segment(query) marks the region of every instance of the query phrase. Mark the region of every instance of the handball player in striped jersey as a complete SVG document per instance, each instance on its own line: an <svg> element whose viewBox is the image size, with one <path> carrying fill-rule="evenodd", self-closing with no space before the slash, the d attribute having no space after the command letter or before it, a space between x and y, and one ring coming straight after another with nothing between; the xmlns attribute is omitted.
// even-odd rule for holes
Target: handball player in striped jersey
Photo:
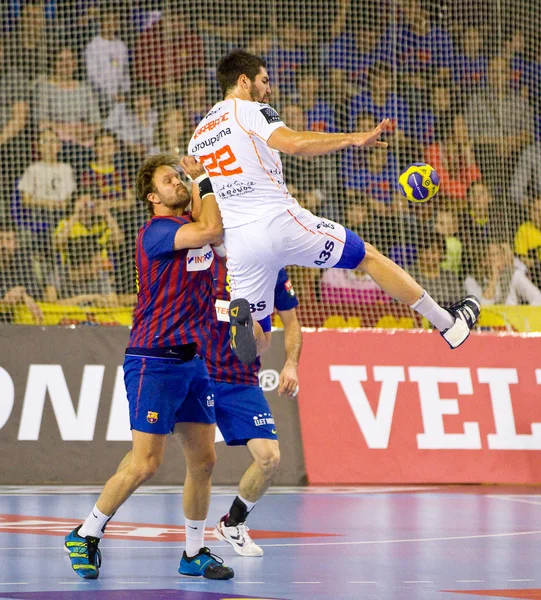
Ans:
<svg viewBox="0 0 541 600"><path fill-rule="evenodd" d="M186 460L187 472L183 495L186 530L186 546L177 571L182 575L215 579L231 579L235 573L203 545L204 529L210 501L211 475L216 459L214 447L215 427L214 394L204 359L197 354L197 347L207 338L215 322L212 294L213 283L211 271L214 255L210 244L220 244L222 233L221 219L209 179L193 158L186 157L181 160L182 169L200 186L201 210L197 221L183 214L190 201L190 195L177 170L178 157L166 155L148 157L137 172L137 196L147 204L152 218L139 231L136 247L138 293L132 328L124 362L124 372L134 447L106 484L96 504L86 520L65 538L65 547L69 552L73 570L84 579L97 579L101 563L101 555L98 545L107 524L117 510L139 486L155 474L162 462L167 435L174 431L180 439Z"/></svg>

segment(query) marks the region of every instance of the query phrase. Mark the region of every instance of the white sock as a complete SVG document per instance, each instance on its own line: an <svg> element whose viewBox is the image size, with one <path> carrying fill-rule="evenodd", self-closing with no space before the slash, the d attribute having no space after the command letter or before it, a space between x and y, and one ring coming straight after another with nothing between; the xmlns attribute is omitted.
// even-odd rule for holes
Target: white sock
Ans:
<svg viewBox="0 0 541 600"><path fill-rule="evenodd" d="M426 291L423 291L423 293L417 302L416 302L410 307L426 318L440 331L444 331L452 326L456 319L446 310L436 303Z"/></svg>
<svg viewBox="0 0 541 600"><path fill-rule="evenodd" d="M196 556L204 545L204 539L206 520L192 520L185 518L186 540L186 553L188 557Z"/></svg>
<svg viewBox="0 0 541 600"><path fill-rule="evenodd" d="M103 514L95 505L93 509L79 530L79 535L82 537L92 536L93 537L100 538L104 536L103 528L111 517L112 516Z"/></svg>
<svg viewBox="0 0 541 600"><path fill-rule="evenodd" d="M245 504L248 512L249 512L253 509L257 502L251 502L247 500L241 496L240 497L240 493L237 497Z"/></svg>

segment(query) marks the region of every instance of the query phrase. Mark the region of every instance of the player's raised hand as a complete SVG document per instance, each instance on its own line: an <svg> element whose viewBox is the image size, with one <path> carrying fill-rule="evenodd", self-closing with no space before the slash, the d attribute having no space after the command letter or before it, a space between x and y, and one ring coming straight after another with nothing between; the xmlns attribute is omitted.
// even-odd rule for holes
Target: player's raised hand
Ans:
<svg viewBox="0 0 541 600"><path fill-rule="evenodd" d="M380 141L379 138L382 134L392 132L394 128L392 120L387 118L382 120L376 128L368 132L361 132L353 134L353 145L361 147L377 147L386 148L389 144L386 142Z"/></svg>
<svg viewBox="0 0 541 600"><path fill-rule="evenodd" d="M196 161L195 157L191 156L183 156L180 161L180 165L186 176L193 180L205 173L204 166L203 168L202 164Z"/></svg>

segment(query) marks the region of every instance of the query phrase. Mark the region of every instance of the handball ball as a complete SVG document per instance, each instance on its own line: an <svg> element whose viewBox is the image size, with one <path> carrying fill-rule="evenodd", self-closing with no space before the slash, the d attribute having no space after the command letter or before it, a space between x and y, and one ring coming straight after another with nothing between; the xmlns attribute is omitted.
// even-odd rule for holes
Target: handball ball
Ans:
<svg viewBox="0 0 541 600"><path fill-rule="evenodd" d="M438 174L430 165L423 163L414 163L405 169L399 176L399 185L401 193L410 201L416 203L422 203L431 199L439 191L440 181Z"/></svg>

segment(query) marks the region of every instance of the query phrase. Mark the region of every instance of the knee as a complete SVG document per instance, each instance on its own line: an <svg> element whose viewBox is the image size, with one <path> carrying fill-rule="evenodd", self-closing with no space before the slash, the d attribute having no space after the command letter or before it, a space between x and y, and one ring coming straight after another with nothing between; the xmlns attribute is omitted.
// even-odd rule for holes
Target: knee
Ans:
<svg viewBox="0 0 541 600"><path fill-rule="evenodd" d="M136 479L138 483L142 483L152 478L158 472L161 462L160 458L155 457L148 457L145 461L135 462L131 462L128 467L130 470L134 479Z"/></svg>
<svg viewBox="0 0 541 600"><path fill-rule="evenodd" d="M217 461L216 453L213 446L206 451L191 457L187 460L187 472L193 477L197 479L205 479L211 476Z"/></svg>
<svg viewBox="0 0 541 600"><path fill-rule="evenodd" d="M281 459L279 448L275 448L269 448L263 453L257 455L255 459L257 466L264 472L267 477L273 476L277 470Z"/></svg>
<svg viewBox="0 0 541 600"><path fill-rule="evenodd" d="M363 259L359 265L361 269L365 270L370 267L370 265L375 263L383 257L383 256L375 247L370 244L365 242L364 247L365 245L365 254Z"/></svg>

